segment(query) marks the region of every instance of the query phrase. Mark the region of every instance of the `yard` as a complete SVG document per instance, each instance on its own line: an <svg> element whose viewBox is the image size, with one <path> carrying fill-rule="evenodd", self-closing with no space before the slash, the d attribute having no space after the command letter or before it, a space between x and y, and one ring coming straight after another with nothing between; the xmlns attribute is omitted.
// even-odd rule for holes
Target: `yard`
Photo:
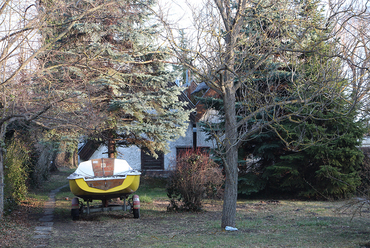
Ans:
<svg viewBox="0 0 370 248"><path fill-rule="evenodd" d="M101 213L94 213L89 216L81 217L79 221L72 221L70 216L71 194L68 187L63 188L56 196L56 206L54 214L54 222L52 234L48 242L48 247L221 247L370 247L370 211L362 212L362 216L352 217L351 211L336 211L346 203L344 201L328 202L266 199L262 200L238 200L237 219L237 225L238 231L226 231L220 228L221 219L222 201L207 200L204 205L204 211L199 213L171 213L166 211L168 203L163 180L148 178L143 176L138 192L141 202L140 219L134 219L132 214L128 212L116 211ZM43 189L30 195L31 197L19 210L15 211L1 224L0 235L0 247L34 247L38 245L37 240L33 239L34 231L42 214L42 207L48 193L52 189L68 183L65 178L72 172L67 170L58 172L52 177L48 185Z"/></svg>

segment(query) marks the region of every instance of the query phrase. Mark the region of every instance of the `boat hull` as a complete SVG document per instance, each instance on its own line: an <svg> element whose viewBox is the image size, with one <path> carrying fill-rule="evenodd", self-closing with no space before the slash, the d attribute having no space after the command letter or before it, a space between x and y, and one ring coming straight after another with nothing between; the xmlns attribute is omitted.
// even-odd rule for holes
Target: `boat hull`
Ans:
<svg viewBox="0 0 370 248"><path fill-rule="evenodd" d="M102 179L96 180L86 181L82 178L76 179L70 179L69 182L70 189L73 194L85 200L106 200L114 198L122 197L126 197L134 192L138 189L140 181L140 175L129 175L121 181L118 181L121 179L112 179L106 180ZM104 189L104 185L118 185L110 188Z"/></svg>

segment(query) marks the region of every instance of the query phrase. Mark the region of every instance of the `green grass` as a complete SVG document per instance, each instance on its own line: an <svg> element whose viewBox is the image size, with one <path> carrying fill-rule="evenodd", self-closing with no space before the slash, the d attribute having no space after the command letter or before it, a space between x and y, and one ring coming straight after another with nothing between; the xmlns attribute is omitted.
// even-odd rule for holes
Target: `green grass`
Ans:
<svg viewBox="0 0 370 248"><path fill-rule="evenodd" d="M141 203L151 203L153 202L153 198L149 196L146 195L148 194L143 194L145 195L140 195L139 198Z"/></svg>
<svg viewBox="0 0 370 248"><path fill-rule="evenodd" d="M135 194L139 195L141 202L140 219L134 219L131 213L119 211L96 213L79 221L72 221L70 215L71 200L74 196L66 186L56 196L55 220L53 240L53 247L102 247L106 245L112 247L132 246L138 247L297 247L365 247L370 241L370 211L363 211L361 216L355 216L351 222L352 216L351 211L341 212L335 211L344 205L344 201L321 202L317 201L298 201L288 200L275 203L256 200L237 200L236 227L240 230L233 232L228 232L220 228L221 220L222 201L212 200L205 200L205 211L198 213L179 213L167 212L166 208L169 203L165 191L166 180L142 177L139 189ZM65 177L69 175L70 171L58 173L51 178L50 185L46 185L41 192L34 192L34 199L45 200L45 196L51 190L67 183ZM85 238L80 239L81 235Z"/></svg>
<svg viewBox="0 0 370 248"><path fill-rule="evenodd" d="M167 182L166 179L158 178L154 178L143 176L145 177L141 177L139 187L135 194L138 194L141 200L142 196L145 196L145 198L150 199L164 200L168 199L165 187Z"/></svg>
<svg viewBox="0 0 370 248"><path fill-rule="evenodd" d="M70 169L64 168L66 169L63 168L56 172L53 172L49 178L42 186L38 188L30 190L30 194L41 196L43 196L47 198L50 192L60 187L68 184L68 180L66 178L76 170L75 168ZM64 189L62 190L69 191L69 187L66 188L68 189Z"/></svg>

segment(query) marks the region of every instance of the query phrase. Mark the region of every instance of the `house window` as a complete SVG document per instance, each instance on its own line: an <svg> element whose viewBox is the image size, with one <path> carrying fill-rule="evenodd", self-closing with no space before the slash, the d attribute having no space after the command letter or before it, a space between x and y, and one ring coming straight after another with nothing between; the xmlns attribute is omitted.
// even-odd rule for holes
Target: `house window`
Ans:
<svg viewBox="0 0 370 248"><path fill-rule="evenodd" d="M162 152L156 152L158 156L158 158L157 159L150 155L149 151L147 150L142 149L141 152L141 169L144 170L164 170L164 153Z"/></svg>

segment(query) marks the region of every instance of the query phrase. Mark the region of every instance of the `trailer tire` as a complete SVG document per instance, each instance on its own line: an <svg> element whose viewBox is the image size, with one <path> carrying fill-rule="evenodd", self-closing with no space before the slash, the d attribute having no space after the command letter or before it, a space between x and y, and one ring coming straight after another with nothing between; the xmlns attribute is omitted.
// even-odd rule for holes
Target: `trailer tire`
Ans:
<svg viewBox="0 0 370 248"><path fill-rule="evenodd" d="M71 212L72 220L79 220L80 206L79 206L80 204L79 199L77 197L72 199L72 203Z"/></svg>
<svg viewBox="0 0 370 248"><path fill-rule="evenodd" d="M135 219L136 217L136 219L139 218L140 218L140 209L133 209L133 214Z"/></svg>
<svg viewBox="0 0 370 248"><path fill-rule="evenodd" d="M71 209L71 214L73 222L74 221L79 220L79 209Z"/></svg>

